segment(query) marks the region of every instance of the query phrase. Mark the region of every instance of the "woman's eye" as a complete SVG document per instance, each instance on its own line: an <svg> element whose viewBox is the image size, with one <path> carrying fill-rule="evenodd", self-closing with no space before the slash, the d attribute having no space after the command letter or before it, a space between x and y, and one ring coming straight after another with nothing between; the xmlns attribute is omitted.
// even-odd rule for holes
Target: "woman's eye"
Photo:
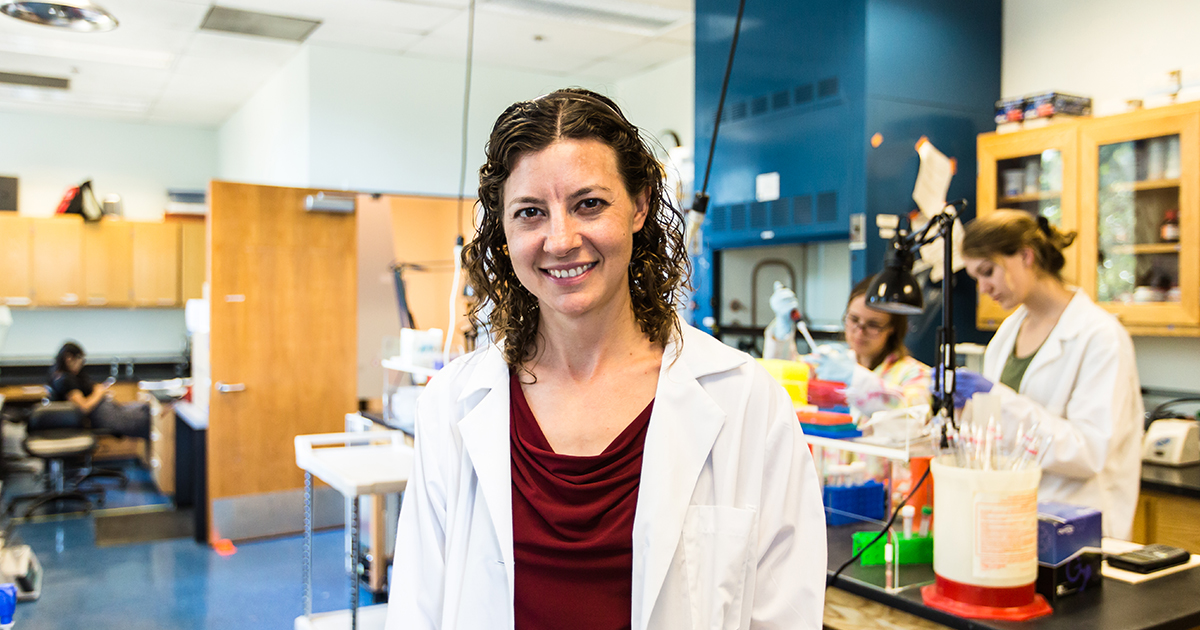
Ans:
<svg viewBox="0 0 1200 630"><path fill-rule="evenodd" d="M518 209L514 214L514 218L531 218L537 215L539 212L538 208L529 207Z"/></svg>
<svg viewBox="0 0 1200 630"><path fill-rule="evenodd" d="M589 198L584 200L580 203L580 207L584 209L598 209L603 207L607 203L603 200L598 198Z"/></svg>

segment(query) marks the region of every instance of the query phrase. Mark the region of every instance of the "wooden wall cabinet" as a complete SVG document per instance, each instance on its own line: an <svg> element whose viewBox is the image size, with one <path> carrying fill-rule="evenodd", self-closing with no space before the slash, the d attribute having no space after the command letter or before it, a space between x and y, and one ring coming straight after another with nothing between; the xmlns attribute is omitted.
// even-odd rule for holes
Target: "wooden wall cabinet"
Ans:
<svg viewBox="0 0 1200 630"><path fill-rule="evenodd" d="M36 221L33 228L32 251L34 303L41 306L75 306L80 304L83 291L82 255L83 247L83 219L77 215L65 215Z"/></svg>
<svg viewBox="0 0 1200 630"><path fill-rule="evenodd" d="M133 305L132 285L133 271L133 224L124 220L105 220L95 223L84 224L83 243L84 305L120 307Z"/></svg>
<svg viewBox="0 0 1200 630"><path fill-rule="evenodd" d="M979 178L976 184L980 217L999 208L1016 208L1043 215L1064 229L1078 231L1076 243L1068 250L1064 280L1085 290L1099 305L1116 315L1132 334L1150 336L1200 336L1200 103L1188 103L1095 119L1083 119L1010 134L983 134L978 138ZM995 329L1007 314L984 296L980 296L976 324L981 329Z"/></svg>
<svg viewBox="0 0 1200 630"><path fill-rule="evenodd" d="M1014 209L1045 217L1055 226L1065 230L1077 230L1078 201L1077 182L1079 151L1078 124L1071 122L1017 133L980 135L977 141L978 161L977 216L983 217L997 209ZM979 294L977 309L977 328L994 331L1011 311L1002 308L988 296ZM1063 276L1068 283L1076 284L1078 280L1076 248L1065 252L1067 258Z"/></svg>
<svg viewBox="0 0 1200 630"><path fill-rule="evenodd" d="M184 304L190 299L202 299L202 290L207 274L207 257L206 224L203 219L186 219L178 221L180 232L180 303Z"/></svg>
<svg viewBox="0 0 1200 630"><path fill-rule="evenodd" d="M159 307L176 306L179 302L179 268L180 234L178 226L173 223L148 223L137 222L133 224L132 243L133 271L132 281L134 305L139 306L155 306Z"/></svg>
<svg viewBox="0 0 1200 630"><path fill-rule="evenodd" d="M33 219L12 213L0 213L0 304L15 306L26 306L31 304L33 295L32 266L32 245Z"/></svg>

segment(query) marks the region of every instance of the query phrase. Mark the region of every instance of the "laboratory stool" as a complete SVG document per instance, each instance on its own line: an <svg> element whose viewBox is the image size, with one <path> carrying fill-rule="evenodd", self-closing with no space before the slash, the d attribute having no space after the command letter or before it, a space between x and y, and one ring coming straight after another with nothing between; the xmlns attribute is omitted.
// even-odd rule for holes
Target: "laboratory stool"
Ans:
<svg viewBox="0 0 1200 630"><path fill-rule="evenodd" d="M103 503L103 490L80 490L76 484L67 485L64 470L67 460L88 459L96 447L96 439L90 430L83 427L83 415L72 403L48 403L35 408L30 414L27 435L23 443L24 450L34 457L45 460L48 464L45 476L45 487L42 492L15 497L9 502L8 513L13 513L18 503L28 501L32 502L25 512L26 517L31 516L39 508L49 503L75 502L83 505L85 511L90 511L93 506L92 494L100 494L98 502Z"/></svg>

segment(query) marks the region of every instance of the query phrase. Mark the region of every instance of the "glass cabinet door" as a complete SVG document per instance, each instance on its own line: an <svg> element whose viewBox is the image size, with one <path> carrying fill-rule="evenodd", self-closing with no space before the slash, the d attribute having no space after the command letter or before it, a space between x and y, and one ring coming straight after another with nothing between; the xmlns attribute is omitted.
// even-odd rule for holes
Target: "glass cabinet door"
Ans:
<svg viewBox="0 0 1200 630"><path fill-rule="evenodd" d="M1200 323L1200 298L1197 294L1200 262L1196 257L1197 181L1197 131L1200 118L1194 107L1184 105L1097 121L1083 130L1084 169L1081 185L1088 228L1081 246L1083 286L1097 302L1118 315L1127 326L1186 326Z"/></svg>
<svg viewBox="0 0 1200 630"><path fill-rule="evenodd" d="M1076 193L1078 125L1074 123L1057 123L1053 127L1003 134L983 134L978 139L979 177L977 184L978 216L983 216L998 209L1014 209L1045 217L1060 230L1077 230L1077 206ZM985 295L979 294L977 309L977 326L981 329L995 329L1011 311L1005 310ZM1063 275L1069 284L1077 282L1076 261L1073 250L1067 250Z"/></svg>

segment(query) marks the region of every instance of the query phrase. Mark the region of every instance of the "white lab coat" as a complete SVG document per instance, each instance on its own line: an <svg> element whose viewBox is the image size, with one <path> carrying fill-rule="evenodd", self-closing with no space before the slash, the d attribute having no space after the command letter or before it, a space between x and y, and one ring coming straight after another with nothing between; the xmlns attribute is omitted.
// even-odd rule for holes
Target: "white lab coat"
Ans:
<svg viewBox="0 0 1200 630"><path fill-rule="evenodd" d="M669 630L732 628L816 629L821 627L827 554L823 510L814 464L785 391L750 357L691 327L684 328L682 349L674 342L665 351L646 440L633 532L632 628ZM401 509L386 630L513 628L513 551L509 417L509 369L494 346L455 361L432 380L418 405L415 466Z"/></svg>
<svg viewBox="0 0 1200 630"><path fill-rule="evenodd" d="M1077 291L1023 376L1018 393L998 382L1004 366L1011 353L1027 311L1023 305L1004 321L984 353L984 376L995 383L993 393L1000 394L1005 433L1013 436L1020 420L1028 430L1034 421L1040 421L1039 431L1053 435L1052 447L1045 456L1038 499L1090 506L1102 511L1103 535L1129 540L1139 491L1144 411L1131 337L1115 317L1096 305L1083 291Z"/></svg>

